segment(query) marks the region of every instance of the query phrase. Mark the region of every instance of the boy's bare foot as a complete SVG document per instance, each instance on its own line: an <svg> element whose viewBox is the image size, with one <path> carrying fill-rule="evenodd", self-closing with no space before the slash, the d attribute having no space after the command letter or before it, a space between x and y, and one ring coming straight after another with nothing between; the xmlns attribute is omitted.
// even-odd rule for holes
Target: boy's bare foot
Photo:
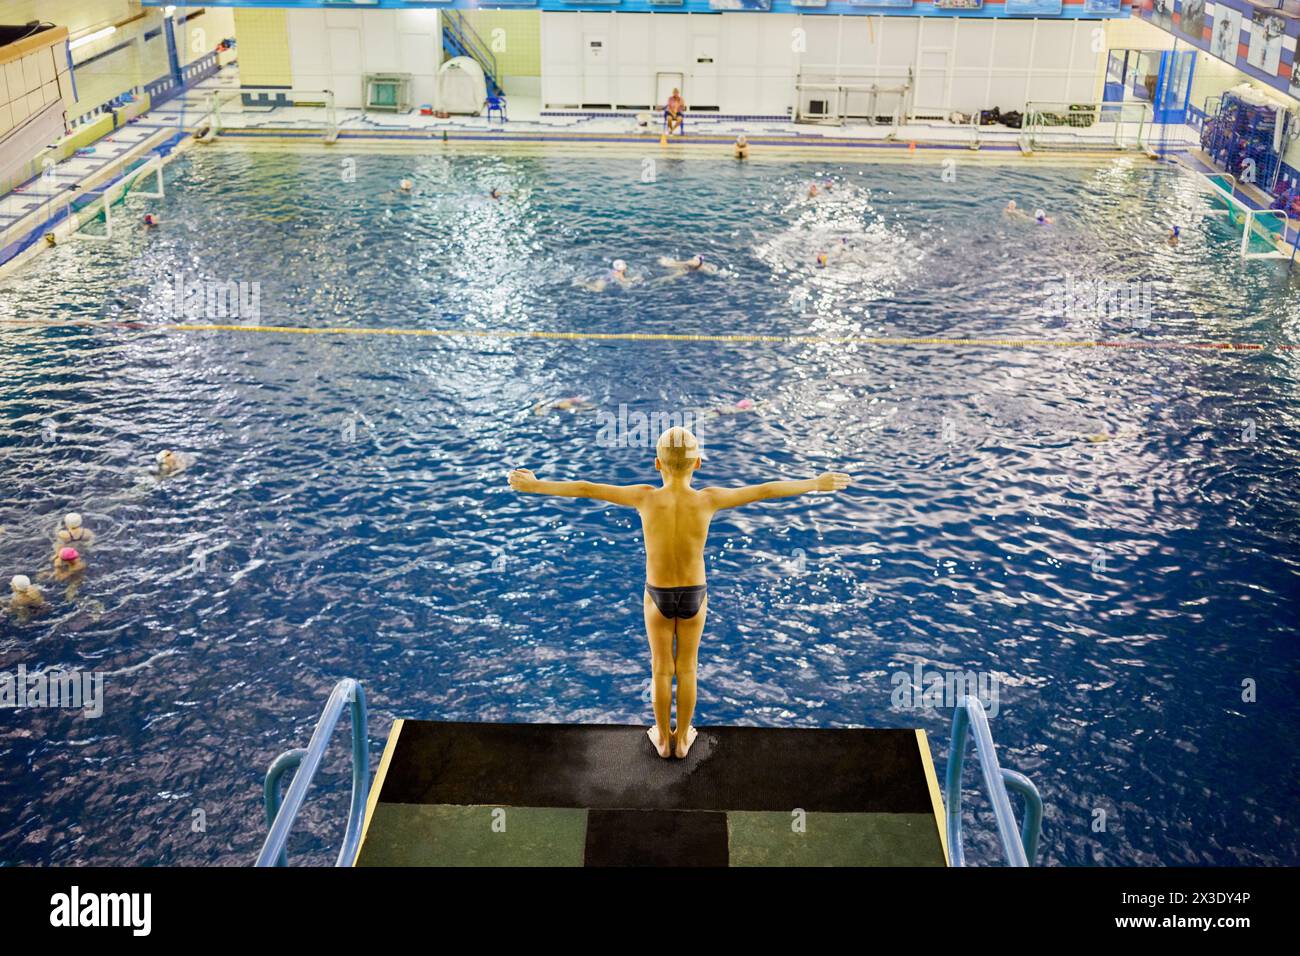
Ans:
<svg viewBox="0 0 1300 956"><path fill-rule="evenodd" d="M657 726L653 726L646 732L659 757L663 758L667 758L671 756L671 744L672 738L661 739Z"/></svg>
<svg viewBox="0 0 1300 956"><path fill-rule="evenodd" d="M684 740L679 729L674 737L675 751L675 755L678 759L682 759L686 757L697 736L697 732L695 726L688 726Z"/></svg>

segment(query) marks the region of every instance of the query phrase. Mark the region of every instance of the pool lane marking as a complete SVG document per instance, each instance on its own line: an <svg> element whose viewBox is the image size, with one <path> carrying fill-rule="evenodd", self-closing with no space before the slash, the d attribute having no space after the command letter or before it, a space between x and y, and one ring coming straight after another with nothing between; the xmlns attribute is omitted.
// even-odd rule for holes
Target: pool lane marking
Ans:
<svg viewBox="0 0 1300 956"><path fill-rule="evenodd" d="M1245 342L1183 342L1091 340L1075 340L882 336L770 335L722 334L582 332L533 330L431 329L356 327L307 327L229 324L147 323L130 321L3 319L0 325L15 327L58 327L63 326L170 332L230 332L305 335L459 337L486 339L534 339L538 340L806 344L854 344L876 346L1026 348L1091 348L1147 350L1254 351L1290 351L1298 346L1291 344L1269 345Z"/></svg>

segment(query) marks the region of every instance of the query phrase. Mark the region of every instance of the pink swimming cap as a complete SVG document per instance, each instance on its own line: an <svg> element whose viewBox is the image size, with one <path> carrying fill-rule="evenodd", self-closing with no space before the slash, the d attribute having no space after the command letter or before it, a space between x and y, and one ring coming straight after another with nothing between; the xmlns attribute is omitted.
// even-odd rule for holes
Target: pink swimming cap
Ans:
<svg viewBox="0 0 1300 956"><path fill-rule="evenodd" d="M66 562L73 562L77 560L79 555L75 548L68 547L62 549L59 553L59 557Z"/></svg>
<svg viewBox="0 0 1300 956"><path fill-rule="evenodd" d="M740 409L747 409L753 407L754 404L753 400L747 398L741 400L736 403L736 407Z"/></svg>

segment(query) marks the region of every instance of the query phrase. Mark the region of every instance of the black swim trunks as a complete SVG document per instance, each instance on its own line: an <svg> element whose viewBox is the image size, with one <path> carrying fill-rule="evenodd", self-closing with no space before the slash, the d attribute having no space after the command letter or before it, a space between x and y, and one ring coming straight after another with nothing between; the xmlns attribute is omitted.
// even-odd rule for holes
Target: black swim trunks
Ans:
<svg viewBox="0 0 1300 956"><path fill-rule="evenodd" d="M661 614L667 619L690 619L698 613L706 595L706 585L701 585L661 588L647 584L646 589Z"/></svg>

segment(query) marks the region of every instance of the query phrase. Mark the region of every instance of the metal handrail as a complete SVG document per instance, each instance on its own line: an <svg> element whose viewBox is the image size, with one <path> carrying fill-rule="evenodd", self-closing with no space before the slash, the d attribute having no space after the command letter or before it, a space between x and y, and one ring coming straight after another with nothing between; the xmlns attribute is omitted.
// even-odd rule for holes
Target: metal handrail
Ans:
<svg viewBox="0 0 1300 956"><path fill-rule="evenodd" d="M456 11L443 11L444 25L471 58L477 60L486 72L489 80L498 91L502 89L498 77L498 69L495 55L462 14Z"/></svg>
<svg viewBox="0 0 1300 956"><path fill-rule="evenodd" d="M349 678L338 682L333 689L306 748L287 751L275 759L268 770L264 786L268 833L255 865L259 867L287 866L286 843L345 705L350 705L352 729L352 764L353 776L350 812L342 844L335 866L349 866L356 859L369 789L369 755L365 696L361 684ZM282 777L290 770L295 770L294 775L282 805L279 792Z"/></svg>
<svg viewBox="0 0 1300 956"><path fill-rule="evenodd" d="M954 866L965 866L961 818L961 782L968 732L974 737L984 783L989 793L1002 845L1010 866L1028 867L1035 857L1041 828L1042 808L1041 798L1032 782L1022 775L1000 767L983 705L974 697L965 694L959 700L953 716L951 743L947 768L945 796L950 863ZM1008 791L1008 785L1025 799L1024 829L1018 835Z"/></svg>

